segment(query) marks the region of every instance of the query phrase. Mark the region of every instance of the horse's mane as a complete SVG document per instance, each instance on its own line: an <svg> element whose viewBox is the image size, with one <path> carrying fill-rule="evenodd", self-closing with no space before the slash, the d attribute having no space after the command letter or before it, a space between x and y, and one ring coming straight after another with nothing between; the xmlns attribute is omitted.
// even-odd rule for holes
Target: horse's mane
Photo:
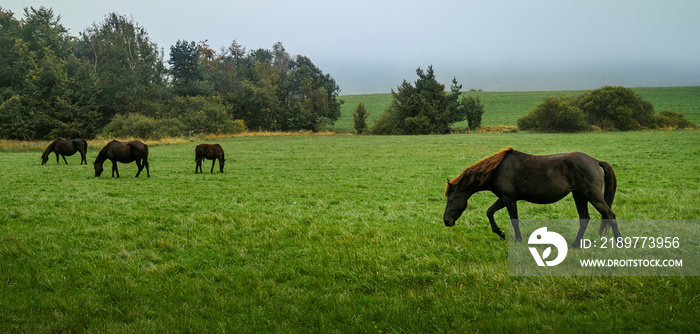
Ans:
<svg viewBox="0 0 700 334"><path fill-rule="evenodd" d="M53 149L56 144L59 140L63 140L60 138L59 138L50 143L47 147L43 152L42 155L42 159L48 155L50 151L53 151Z"/></svg>
<svg viewBox="0 0 700 334"><path fill-rule="evenodd" d="M452 185L464 184L472 186L479 187L486 183L489 179L493 171L497 168L508 153L515 150L510 146L504 149L503 149L497 153L482 159L478 162L464 170L461 174L448 183Z"/></svg>
<svg viewBox="0 0 700 334"><path fill-rule="evenodd" d="M95 161L97 162L101 160L102 161L106 160L106 156L108 148L114 143L119 141L115 140L113 140L108 143L99 151Z"/></svg>

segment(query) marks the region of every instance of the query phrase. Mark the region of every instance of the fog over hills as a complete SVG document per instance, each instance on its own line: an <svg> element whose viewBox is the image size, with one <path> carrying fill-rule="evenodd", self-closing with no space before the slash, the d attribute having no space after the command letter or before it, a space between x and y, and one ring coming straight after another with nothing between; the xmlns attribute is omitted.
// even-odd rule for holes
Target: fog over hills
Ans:
<svg viewBox="0 0 700 334"><path fill-rule="evenodd" d="M619 85L630 87L695 86L700 86L700 64L692 68L684 65L632 62L616 62L565 67L557 66L529 65L494 67L448 66L433 65L438 79L448 89L454 76L463 86L462 90L481 89L488 91L509 91L576 90L594 89L606 85ZM417 78L415 71L417 67L426 68L429 64L420 64L413 67L398 68L391 65L346 64L339 66L330 65L322 67L334 77L340 86L342 95L388 93L404 80L413 83Z"/></svg>

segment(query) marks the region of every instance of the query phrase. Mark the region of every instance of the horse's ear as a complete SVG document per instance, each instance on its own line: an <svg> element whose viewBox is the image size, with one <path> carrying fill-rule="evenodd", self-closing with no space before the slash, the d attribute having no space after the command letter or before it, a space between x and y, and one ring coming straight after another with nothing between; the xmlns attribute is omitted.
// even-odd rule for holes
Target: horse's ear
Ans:
<svg viewBox="0 0 700 334"><path fill-rule="evenodd" d="M448 177L447 179L447 183L449 184L450 183L450 179Z"/></svg>

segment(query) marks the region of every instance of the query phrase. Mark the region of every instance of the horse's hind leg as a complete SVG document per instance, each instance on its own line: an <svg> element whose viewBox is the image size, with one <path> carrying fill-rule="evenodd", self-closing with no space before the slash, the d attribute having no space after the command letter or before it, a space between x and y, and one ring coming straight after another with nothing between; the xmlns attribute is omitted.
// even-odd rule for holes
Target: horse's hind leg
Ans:
<svg viewBox="0 0 700 334"><path fill-rule="evenodd" d="M144 167L141 162L140 160L136 160L137 168L138 168L137 173L135 177L138 178L138 177L140 173L143 169Z"/></svg>
<svg viewBox="0 0 700 334"><path fill-rule="evenodd" d="M83 163L87 164L86 158L86 154L85 152L81 152L81 164L80 162L81 166Z"/></svg>
<svg viewBox="0 0 700 334"><path fill-rule="evenodd" d="M573 195L579 217L580 225L578 232L574 241L571 248L580 248L580 243L583 237L588 224L590 220L590 217L588 209L588 199L584 196L578 193L574 192Z"/></svg>
<svg viewBox="0 0 700 334"><path fill-rule="evenodd" d="M591 200L591 203L601 215L603 220L601 223L601 234L605 224L611 227L613 231L613 234L616 240L622 237L618 227L615 214L602 198L594 200Z"/></svg>
<svg viewBox="0 0 700 334"><path fill-rule="evenodd" d="M488 208L487 212L487 216L489 220L491 226L492 232L493 232L498 235L503 239L505 240L505 233L502 231L500 229L496 223L494 217L495 212L505 207L505 205L501 199L500 198L495 202L493 203L491 207Z"/></svg>

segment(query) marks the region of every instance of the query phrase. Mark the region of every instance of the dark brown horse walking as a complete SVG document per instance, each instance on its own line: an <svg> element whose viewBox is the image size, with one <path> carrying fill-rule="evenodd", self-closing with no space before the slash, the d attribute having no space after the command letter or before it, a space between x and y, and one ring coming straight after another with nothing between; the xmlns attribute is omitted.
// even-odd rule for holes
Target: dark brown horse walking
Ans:
<svg viewBox="0 0 700 334"><path fill-rule="evenodd" d="M583 153L578 152L539 156L526 154L509 147L480 161L463 171L461 175L448 182L446 191L447 203L444 215L445 226L453 226L467 206L469 197L477 192L487 190L495 194L499 199L487 210L487 216L490 222L492 231L505 240L505 235L495 223L494 213L503 208L507 208L517 241L522 241L519 224L516 202L520 200L541 204L555 203L572 192L580 220L580 227L572 247L578 248L589 221L588 203L590 202L602 216L599 234L603 232L606 227L610 226L616 239L621 237L617 224L615 215L611 209L616 190L616 177L611 165L606 162L597 160Z"/></svg>
<svg viewBox="0 0 700 334"><path fill-rule="evenodd" d="M69 140L57 139L49 144L49 145L42 154L41 158L42 160L42 166L48 161L50 153L55 153L56 157L57 163L59 163L59 154L63 159L66 164L67 164L65 156L71 156L77 152L81 153L81 166L83 163L87 164L86 157L87 147L88 147L86 139L75 139Z"/></svg>
<svg viewBox="0 0 700 334"><path fill-rule="evenodd" d="M222 148L219 144L199 144L195 149L195 158L196 164L195 173L199 172L203 173L202 168L202 160L205 158L212 161L211 173L213 173L213 169L217 159L219 160L220 173L223 173L224 165L225 161L224 152Z"/></svg>
<svg viewBox="0 0 700 334"><path fill-rule="evenodd" d="M95 176L99 177L103 171L103 162L108 159L112 162L112 178L115 174L119 177L117 162L126 163L136 162L138 169L136 176L137 178L145 166L147 172L147 176L150 177L148 158L148 146L144 143L140 141L121 142L113 140L100 150L94 164Z"/></svg>

